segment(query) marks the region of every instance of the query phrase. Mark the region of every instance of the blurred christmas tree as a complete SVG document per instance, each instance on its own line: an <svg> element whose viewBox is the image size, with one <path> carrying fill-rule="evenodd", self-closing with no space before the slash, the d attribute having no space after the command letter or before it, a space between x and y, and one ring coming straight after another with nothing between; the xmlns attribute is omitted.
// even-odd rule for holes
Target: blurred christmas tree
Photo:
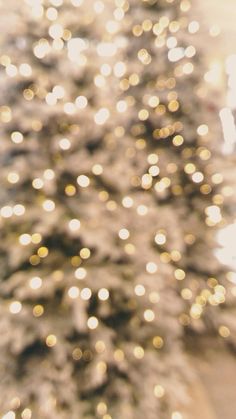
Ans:
<svg viewBox="0 0 236 419"><path fill-rule="evenodd" d="M225 289L214 276L220 270L213 256L212 227L221 222L222 195L215 192L215 186L223 180L212 163L207 122L212 118L212 110L205 99L199 60L192 38L199 28L198 23L186 16L190 6L189 0L107 0L103 1L81 0L27 0L22 4L11 1L7 7L12 11L7 39L2 40L1 70L2 104L0 111L4 129L1 144L1 158L4 187L1 193L1 269L2 273L1 292L1 408L5 418L60 418L147 419L182 418L181 414L176 411L186 397L183 384L186 377L186 366L182 344L185 327L201 329L208 322L218 327L218 306L225 301Z"/></svg>

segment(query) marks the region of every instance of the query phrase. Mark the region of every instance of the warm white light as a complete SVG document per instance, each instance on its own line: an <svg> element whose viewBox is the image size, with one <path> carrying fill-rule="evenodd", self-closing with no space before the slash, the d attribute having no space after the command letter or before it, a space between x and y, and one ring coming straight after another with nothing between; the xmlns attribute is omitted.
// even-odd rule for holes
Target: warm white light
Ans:
<svg viewBox="0 0 236 419"><path fill-rule="evenodd" d="M87 288L83 288L81 291L80 295L83 300L88 300L90 299L92 294L91 289Z"/></svg>
<svg viewBox="0 0 236 419"><path fill-rule="evenodd" d="M75 101L76 105L79 109L84 109L87 105L88 101L86 97L84 96L78 96Z"/></svg>
<svg viewBox="0 0 236 419"><path fill-rule="evenodd" d="M194 21L190 22L190 23L188 27L189 32L193 34L197 32L199 30L200 26L198 22L197 21Z"/></svg>
<svg viewBox="0 0 236 419"><path fill-rule="evenodd" d="M204 76L205 81L212 84L213 85L217 86L221 83L222 79L222 67L221 62L214 62L210 65L210 69L209 70Z"/></svg>
<svg viewBox="0 0 236 419"><path fill-rule="evenodd" d="M137 207L137 211L138 215L143 216L147 214L148 212L148 207L144 205L140 205Z"/></svg>
<svg viewBox="0 0 236 419"><path fill-rule="evenodd" d="M30 281L30 287L33 289L39 289L42 285L42 279L39 277L33 277Z"/></svg>
<svg viewBox="0 0 236 419"><path fill-rule="evenodd" d="M157 233L155 237L155 240L156 244L161 245L165 244L166 242L166 238L164 234L162 233Z"/></svg>
<svg viewBox="0 0 236 419"><path fill-rule="evenodd" d="M50 26L49 30L49 34L53 39L57 39L62 37L63 35L63 27L61 25L57 23L58 24L54 24Z"/></svg>
<svg viewBox="0 0 236 419"><path fill-rule="evenodd" d="M116 108L119 113L122 113L126 111L127 109L127 104L125 100L121 100L117 102Z"/></svg>
<svg viewBox="0 0 236 419"><path fill-rule="evenodd" d="M52 92L57 99L62 99L65 95L65 90L62 86L58 85L57 85L53 87Z"/></svg>
<svg viewBox="0 0 236 419"><path fill-rule="evenodd" d="M25 245L23 246L30 244L31 242L31 235L29 234L22 234L19 238L19 240L20 244Z"/></svg>
<svg viewBox="0 0 236 419"><path fill-rule="evenodd" d="M75 53L79 53L85 50L87 47L88 46L86 41L84 39L80 38L72 38L68 41L67 45L69 52L72 51L70 52L74 51Z"/></svg>
<svg viewBox="0 0 236 419"><path fill-rule="evenodd" d="M123 198L122 203L125 208L131 208L133 205L133 199L131 197L127 196Z"/></svg>
<svg viewBox="0 0 236 419"><path fill-rule="evenodd" d="M219 207L215 205L213 205L208 207L207 207L205 211L207 215L210 222L211 223L215 224L219 223L222 219L222 217L221 212Z"/></svg>
<svg viewBox="0 0 236 419"><path fill-rule="evenodd" d="M18 71L16 66L12 64L8 64L10 65L7 65L6 70L6 74L10 77L15 77L17 75Z"/></svg>
<svg viewBox="0 0 236 419"><path fill-rule="evenodd" d="M208 126L205 124L200 125L197 129L197 131L198 135L203 136L208 134L209 130Z"/></svg>
<svg viewBox="0 0 236 419"><path fill-rule="evenodd" d="M44 184L43 180L39 178L35 178L34 180L33 178L32 185L35 189L41 189L44 185Z"/></svg>
<svg viewBox="0 0 236 419"><path fill-rule="evenodd" d="M68 102L64 104L64 112L69 115L72 115L76 113L76 109L75 104L71 102Z"/></svg>
<svg viewBox="0 0 236 419"><path fill-rule="evenodd" d="M22 63L19 67L19 71L22 76L26 77L30 77L32 74L32 69L30 65L26 63Z"/></svg>
<svg viewBox="0 0 236 419"><path fill-rule="evenodd" d="M10 172L7 177L7 178L9 182L10 183L14 184L18 182L19 180L19 174L15 172Z"/></svg>
<svg viewBox="0 0 236 419"><path fill-rule="evenodd" d="M65 138L61 139L60 138L59 145L62 150L66 150L70 149L71 145L71 143L69 139Z"/></svg>
<svg viewBox="0 0 236 419"><path fill-rule="evenodd" d="M124 228L120 230L118 234L121 239L124 240L128 239L130 235L129 231L126 229Z"/></svg>
<svg viewBox="0 0 236 419"><path fill-rule="evenodd" d="M145 287L143 285L139 284L135 286L135 290L134 290L136 295L139 296L143 296L145 293Z"/></svg>
<svg viewBox="0 0 236 419"><path fill-rule="evenodd" d="M13 208L11 206L5 205L7 206L2 207L0 211L1 216L4 218L10 218L13 214Z"/></svg>
<svg viewBox="0 0 236 419"><path fill-rule="evenodd" d="M75 299L78 298L79 294L79 288L74 286L73 286L69 288L68 293L68 294L71 299Z"/></svg>
<svg viewBox="0 0 236 419"><path fill-rule="evenodd" d="M98 293L98 296L100 300L104 301L108 299L109 297L109 291L107 289L103 288L101 288Z"/></svg>
<svg viewBox="0 0 236 419"><path fill-rule="evenodd" d="M40 59L45 57L50 51L51 48L48 41L45 39L42 40L41 39L37 45L36 44L33 51L35 56Z"/></svg>
<svg viewBox="0 0 236 419"><path fill-rule="evenodd" d="M204 177L204 175L200 172L195 172L192 176L193 181L196 183L201 183L203 181Z"/></svg>
<svg viewBox="0 0 236 419"><path fill-rule="evenodd" d="M55 208L55 203L51 200L45 200L43 203L43 207L45 211L50 212L54 210Z"/></svg>
<svg viewBox="0 0 236 419"><path fill-rule="evenodd" d="M24 214L25 212L25 208L24 206L20 204L16 204L13 208L13 213L18 216L20 216Z"/></svg>
<svg viewBox="0 0 236 419"><path fill-rule="evenodd" d="M177 45L177 41L176 37L172 37L174 36L170 37L169 37L166 42L167 46L167 47L171 49L171 48L175 48Z"/></svg>
<svg viewBox="0 0 236 419"><path fill-rule="evenodd" d="M14 412L13 411L9 411L4 415L3 414L2 419L15 419L16 416Z"/></svg>
<svg viewBox="0 0 236 419"><path fill-rule="evenodd" d="M148 309L144 311L144 319L148 322L152 322L155 318L155 314L152 310Z"/></svg>
<svg viewBox="0 0 236 419"><path fill-rule="evenodd" d="M92 173L96 175L101 175L103 172L103 168L100 164L96 164L94 165L93 165L92 169Z"/></svg>
<svg viewBox="0 0 236 419"><path fill-rule="evenodd" d="M89 186L90 182L89 178L85 175L79 175L77 178L77 182L79 186L85 188Z"/></svg>
<svg viewBox="0 0 236 419"><path fill-rule="evenodd" d="M49 20L53 21L57 19L58 13L56 9L52 7L49 7L46 12L46 16Z"/></svg>
<svg viewBox="0 0 236 419"><path fill-rule="evenodd" d="M125 74L126 70L126 66L125 63L120 61L121 62L117 62L114 67L114 70L113 70L116 77L121 77Z"/></svg>
<svg viewBox="0 0 236 419"><path fill-rule="evenodd" d="M168 58L170 62L176 62L180 60L184 57L185 53L185 52L184 48L178 47L179 48L174 48L169 51L168 54Z"/></svg>
<svg viewBox="0 0 236 419"><path fill-rule="evenodd" d="M46 180L50 180L54 179L55 175L54 171L50 169L46 169L44 172L44 176Z"/></svg>
<svg viewBox="0 0 236 419"><path fill-rule="evenodd" d="M75 277L80 280L82 280L86 277L87 273L85 269L86 268L79 267L81 268L77 268L75 272Z"/></svg>
<svg viewBox="0 0 236 419"><path fill-rule="evenodd" d="M71 221L70 219L69 225L69 229L72 231L78 231L80 228L81 223L80 222L78 219L72 219Z"/></svg>
<svg viewBox="0 0 236 419"><path fill-rule="evenodd" d="M146 265L146 268L147 272L152 274L156 272L157 272L157 267L156 263L152 262L148 262Z"/></svg>
<svg viewBox="0 0 236 419"><path fill-rule="evenodd" d="M111 73L111 66L108 64L104 63L101 67L101 71L100 69L102 75L105 76L109 76Z"/></svg>
<svg viewBox="0 0 236 419"><path fill-rule="evenodd" d="M153 180L152 176L150 175L152 174L147 173L149 174L144 174L141 179L142 183L142 187L145 189L149 189L151 187Z"/></svg>
<svg viewBox="0 0 236 419"><path fill-rule="evenodd" d="M12 132L11 136L11 140L16 144L18 144L22 143L23 139L23 137L22 133L18 132L19 131L16 131Z"/></svg>
<svg viewBox="0 0 236 419"><path fill-rule="evenodd" d="M22 305L19 301L15 301L11 303L9 309L12 314L17 314L21 311L22 307Z"/></svg>
<svg viewBox="0 0 236 419"><path fill-rule="evenodd" d="M110 113L108 109L106 108L102 108L95 114L94 119L96 124L98 125L102 125L106 122L110 115Z"/></svg>
<svg viewBox="0 0 236 419"><path fill-rule="evenodd" d="M98 326L98 321L96 317L93 316L89 318L87 322L88 327L91 329L96 329Z"/></svg>
<svg viewBox="0 0 236 419"><path fill-rule="evenodd" d="M106 28L107 32L110 32L108 33L113 34L117 32L119 28L119 26L118 22L117 22L113 20L109 20L106 24Z"/></svg>

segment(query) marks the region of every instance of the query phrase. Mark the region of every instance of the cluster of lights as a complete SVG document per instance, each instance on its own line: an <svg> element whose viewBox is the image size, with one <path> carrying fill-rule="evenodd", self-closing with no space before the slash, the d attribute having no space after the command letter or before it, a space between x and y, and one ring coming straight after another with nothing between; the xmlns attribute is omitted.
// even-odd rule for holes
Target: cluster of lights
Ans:
<svg viewBox="0 0 236 419"><path fill-rule="evenodd" d="M174 67L174 77L158 79L155 86L159 92L155 94L147 94L143 96L143 103L137 110L136 117L141 131L147 120L154 114L158 117L176 113L180 110L181 102L175 89L177 77L193 74L194 66L190 60L197 54L195 48L192 44L184 48L178 45L177 34L181 27L181 21L172 21L166 16L162 16L156 24L150 19L146 19L140 24L135 24L132 28L133 37L138 38L149 31L155 35L154 46L158 48L167 47L167 58ZM46 18L50 23L48 31L49 39L41 38L33 46L33 54L40 60L44 60L53 52L65 49L72 68L85 68L88 63L88 53L91 45L89 39L76 37L57 20L60 15L59 7L63 5L63 0L50 0L51 7L44 7L43 2L30 0L32 16L38 19ZM124 92L139 85L142 75L135 72L128 74L129 69L128 64L118 58L118 53L125 44L121 38L113 36L118 33L122 21L130 4L124 0L117 0L112 19L107 21L104 29L109 35L96 44L96 53L100 63L99 70L94 76L93 81L95 87L102 91L108 83L108 77L113 75L118 79L120 91ZM162 196L168 188L172 188L173 194L177 196L183 193L182 185L172 185L171 175L178 171L177 163L169 162L166 168L168 176L162 176L162 158L155 151L147 155L148 169L140 176L132 176L131 185L142 188L144 193L153 188L157 195ZM82 247L75 256L71 256L71 264L74 268L75 283L83 286L72 285L67 288L67 295L76 305L78 298L88 302L94 294L94 290L85 285L87 277L87 269L82 264L91 257L91 250L87 247ZM88 97L80 93L75 99L67 99L68 92L63 85L58 84L43 93L42 97L49 106L61 105L65 116L85 114L81 111L88 109ZM113 109L106 104L93 112L93 122L101 128L112 123L114 108L118 114L124 114L137 103L131 94L119 97ZM212 291L206 290L194 300L189 311L189 318L199 319L206 304L217 305L225 302L225 288L212 281ZM183 124L179 121L169 122L164 126L153 130L153 141L170 138L175 149L188 153L183 132ZM81 174L76 178L77 186L68 183L64 190L67 197L74 197L78 188L85 189L94 185L94 177L102 175L106 166L96 162L91 166L91 175ZM178 250L164 251L168 233L162 229L155 232L153 240L159 252L161 263L179 262L182 256ZM35 73L29 63L21 63L18 68L7 58L0 57L5 63L6 75L11 78L19 75L27 79ZM149 290L149 286L139 283L134 286L133 291L139 302L142 296L153 305L160 301L159 292ZM137 203L134 196L124 195L121 199L121 205L128 210L134 209L139 216L147 216L150 208L143 203ZM211 227L221 222L222 218L219 202L214 202L205 209L206 224ZM193 183L200 184L205 181L205 175L193 162L189 161L184 166L184 171ZM49 168L32 180L32 187L40 192L55 176L55 171ZM121 224L120 229L116 233L128 255L133 255L136 250L135 244L127 243L132 233ZM24 215L25 207L19 203L13 206L8 205L1 208L0 213L2 218ZM38 244L43 240L40 233L24 233L19 236L20 246ZM145 69L154 60L148 47L137 50L137 62ZM119 205L116 201L110 198L108 191L99 191L99 198L108 211L115 211ZM69 234L77 236L81 231L81 221L75 217L66 221ZM42 246L30 258L31 265L37 265L41 259L49 255L48 247ZM78 347L72 351L72 356L75 361L82 359L92 360L92 351L83 351ZM60 150L71 152L72 141L63 134L56 140ZM148 323L156 322L159 318L154 309L146 308L141 313L143 319ZM54 200L41 197L41 206L45 212L54 212L58 203ZM127 152L127 156L137 151L147 149L148 145L142 133L135 142L135 149ZM12 110L7 106L2 106L0 110L1 121L7 124L12 121ZM145 268L149 278L154 278L159 269L158 264L152 260L146 263ZM111 419L106 402L102 401L97 404L97 413L105 419ZM36 292L43 286L42 277L34 276L28 282L29 287ZM87 326L91 331L99 329L99 318L91 314L87 319ZM59 343L59 337L52 333L45 337L45 346L52 348ZM11 184L17 184L21 178L21 171L10 171L7 176L7 181ZM22 302L13 300L9 305L10 314L18 314L23 310ZM108 288L99 288L96 294L101 303L109 300L110 294ZM133 356L138 360L145 358L145 348L138 344L133 347ZM207 124L200 124L195 131L201 140L208 136L209 130ZM19 131L13 131L9 137L16 146L24 141L24 135ZM202 161L207 161L211 155L207 147L199 147L197 153ZM163 398L166 392L165 388L159 383L153 387L154 397ZM175 279L185 284L186 272L178 267L173 274ZM194 292L186 286L181 292L182 299L192 301ZM155 336L152 342L153 348L160 349L165 345L162 336ZM94 1L93 8L95 14L102 14L105 6L102 1ZM44 306L37 304L32 309L33 317L41 317L44 313ZM188 32L193 35L199 31L199 22L193 21L188 24ZM32 100L35 94L34 89L30 87L23 91L24 100ZM231 334L227 326L222 325L218 328L220 336L227 338ZM115 362L123 362L124 352L120 349L115 349L114 354ZM216 173L211 176L212 183L217 185L223 182L221 173ZM94 348L99 353L103 353L106 347L104 341L97 341ZM99 374L104 374L107 368L106 363L100 360L96 367ZM114 133L116 139L124 136L125 128L116 126ZM222 120L230 120L233 125L232 116L227 109L221 111ZM189 0L181 0L180 9L185 13L190 7ZM22 419L30 419L32 415L31 410L27 408L21 413ZM211 189L210 185L204 184L199 187L202 194L210 193ZM76 9L83 4L85 0L69 0ZM195 237L190 234L185 237L185 242L189 245L194 243ZM15 419L15 413L11 410L2 417L6 419ZM167 96L167 103L161 101L164 88L170 90ZM177 411L172 413L171 419L182 419L181 413ZM34 131L41 131L41 121L36 121ZM217 28L211 28L212 37L217 35ZM182 324L188 324L188 317L182 318ZM92 15L87 15L88 23L93 21ZM108 139L107 144L113 146L113 140ZM213 74L206 74L205 79L211 78ZM179 62L185 58L186 62L180 66Z"/></svg>
<svg viewBox="0 0 236 419"><path fill-rule="evenodd" d="M4 206L0 209L0 214L2 218L9 218L13 216L13 215L20 216L24 215L25 213L25 207L21 204L17 204L13 206L8 205Z"/></svg>

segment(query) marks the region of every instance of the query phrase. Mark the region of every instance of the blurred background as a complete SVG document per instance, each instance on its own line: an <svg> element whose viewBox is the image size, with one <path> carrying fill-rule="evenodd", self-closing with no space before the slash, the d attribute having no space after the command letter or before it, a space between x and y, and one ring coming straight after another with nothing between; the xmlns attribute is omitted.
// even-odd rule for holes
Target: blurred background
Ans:
<svg viewBox="0 0 236 419"><path fill-rule="evenodd" d="M236 410L236 371L235 356L236 334L235 307L236 289L236 118L236 6L234 0L25 0L0 0L0 85L1 155L0 227L1 231L0 258L1 273L0 290L1 303L0 314L1 351L0 370L0 414L2 419L124 419L212 419L234 419Z"/></svg>

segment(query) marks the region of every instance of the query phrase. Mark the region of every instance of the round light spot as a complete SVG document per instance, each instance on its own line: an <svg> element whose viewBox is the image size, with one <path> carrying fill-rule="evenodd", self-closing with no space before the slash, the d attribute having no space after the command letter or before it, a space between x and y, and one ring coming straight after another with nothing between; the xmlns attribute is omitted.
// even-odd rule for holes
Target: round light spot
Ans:
<svg viewBox="0 0 236 419"><path fill-rule="evenodd" d="M87 323L88 327L93 330L94 328L95 330L98 326L98 319L96 317L92 316L88 319Z"/></svg>
<svg viewBox="0 0 236 419"><path fill-rule="evenodd" d="M43 258L47 257L49 252L47 248L48 247L43 246L39 248L37 252L39 257L42 258Z"/></svg>
<svg viewBox="0 0 236 419"><path fill-rule="evenodd" d="M43 180L39 178L35 178L34 180L33 178L32 185L34 189L41 189L44 185L44 184Z"/></svg>
<svg viewBox="0 0 236 419"><path fill-rule="evenodd" d="M51 200L45 200L43 203L43 207L45 211L50 212L54 210L55 208L55 203Z"/></svg>
<svg viewBox="0 0 236 419"><path fill-rule="evenodd" d="M59 142L59 145L62 150L69 150L71 146L71 144L70 140L66 138L62 138Z"/></svg>
<svg viewBox="0 0 236 419"><path fill-rule="evenodd" d="M160 385L156 385L154 388L154 395L158 398L162 398L164 396L165 392L164 388Z"/></svg>
<svg viewBox="0 0 236 419"><path fill-rule="evenodd" d="M78 96L75 101L76 106L80 109L82 109L86 108L86 107L88 103L88 101L86 97L84 96Z"/></svg>
<svg viewBox="0 0 236 419"><path fill-rule="evenodd" d="M98 292L98 298L103 301L107 300L109 297L109 291L107 289L103 288L101 288Z"/></svg>
<svg viewBox="0 0 236 419"><path fill-rule="evenodd" d="M72 231L78 231L80 228L81 224L79 220L77 219L73 219L69 221L69 229Z"/></svg>
<svg viewBox="0 0 236 419"><path fill-rule="evenodd" d="M103 125L108 119L110 115L110 113L108 109L106 108L102 108L95 114L94 119L95 123L98 125Z"/></svg>
<svg viewBox="0 0 236 419"><path fill-rule="evenodd" d="M209 131L209 129L207 125L205 124L200 125L197 129L197 131L198 135L203 136L207 135Z"/></svg>
<svg viewBox="0 0 236 419"><path fill-rule="evenodd" d="M146 265L146 271L151 274L153 274L157 272L157 267L156 263L152 262L148 262Z"/></svg>
<svg viewBox="0 0 236 419"><path fill-rule="evenodd" d="M53 334L51 334L47 336L46 340L46 344L48 347L52 347L56 345L57 341L57 337Z"/></svg>
<svg viewBox="0 0 236 419"><path fill-rule="evenodd" d="M11 303L9 307L10 312L13 314L17 314L22 310L22 306L21 302L17 301L15 301Z"/></svg>
<svg viewBox="0 0 236 419"><path fill-rule="evenodd" d="M31 243L31 235L29 234L22 234L19 238L19 240L20 244L25 245L27 245Z"/></svg>
<svg viewBox="0 0 236 419"><path fill-rule="evenodd" d="M86 248L82 248L80 251L80 257L83 259L87 259L89 258L91 254L90 249Z"/></svg>
<svg viewBox="0 0 236 419"><path fill-rule="evenodd" d="M81 290L80 297L84 300L89 300L91 298L92 294L92 293L90 288L84 288Z"/></svg>
<svg viewBox="0 0 236 419"><path fill-rule="evenodd" d="M118 234L120 239L125 240L129 238L130 234L128 230L124 228L120 230Z"/></svg>
<svg viewBox="0 0 236 419"><path fill-rule="evenodd" d="M155 318L155 313L152 311L154 310L148 309L144 311L144 319L148 322L152 322Z"/></svg>
<svg viewBox="0 0 236 419"><path fill-rule="evenodd" d="M36 305L35 307L34 305L33 311L33 315L36 317L41 317L39 316L43 315L44 311L44 309L42 305Z"/></svg>
<svg viewBox="0 0 236 419"><path fill-rule="evenodd" d="M131 197L127 196L125 197L124 197L122 201L122 205L126 208L131 208L133 205L133 199Z"/></svg>
<svg viewBox="0 0 236 419"><path fill-rule="evenodd" d="M35 290L38 289L42 286L42 280L41 278L36 276L37 277L33 277L30 281L30 287Z"/></svg>
<svg viewBox="0 0 236 419"><path fill-rule="evenodd" d="M138 215L143 216L147 214L148 213L148 209L147 206L143 205L139 205L137 208L137 211Z"/></svg>
<svg viewBox="0 0 236 419"><path fill-rule="evenodd" d="M144 356L144 349L140 346L136 346L133 351L133 353L135 357L135 358L140 359L142 359Z"/></svg>
<svg viewBox="0 0 236 419"><path fill-rule="evenodd" d="M196 183L200 183L204 180L204 176L203 173L199 172L195 172L192 176L192 180Z"/></svg>
<svg viewBox="0 0 236 419"><path fill-rule="evenodd" d="M77 178L77 182L79 186L85 188L89 186L90 182L89 178L85 175L79 175Z"/></svg>
<svg viewBox="0 0 236 419"><path fill-rule="evenodd" d="M0 213L3 218L10 218L13 214L13 208L11 206L5 205L7 206L2 207Z"/></svg>
<svg viewBox="0 0 236 419"><path fill-rule="evenodd" d="M17 174L19 173L13 172L9 172L11 173L8 173L7 179L9 183L13 183L13 184L18 182L20 178L21 177Z"/></svg>
<svg viewBox="0 0 236 419"><path fill-rule="evenodd" d="M137 285L136 285L134 290L136 295L138 296L142 296L145 295L145 287L143 285L139 284Z"/></svg>
<svg viewBox="0 0 236 419"><path fill-rule="evenodd" d="M14 131L13 133L12 131L11 138L12 142L16 143L14 144L19 144L23 142L23 137L22 133L18 131Z"/></svg>
<svg viewBox="0 0 236 419"><path fill-rule="evenodd" d="M155 237L155 240L156 244L161 245L165 244L166 242L166 237L164 233L157 233Z"/></svg>
<svg viewBox="0 0 236 419"><path fill-rule="evenodd" d="M24 214L25 212L25 208L24 206L20 204L16 204L13 208L13 213L18 216L20 216Z"/></svg>
<svg viewBox="0 0 236 419"><path fill-rule="evenodd" d="M53 94L56 98L57 99L62 99L65 95L65 90L62 86L58 85L57 85L55 86L54 86L52 90Z"/></svg>
<svg viewBox="0 0 236 419"><path fill-rule="evenodd" d="M95 164L92 168L92 173L96 175L101 175L103 172L103 167L99 164Z"/></svg>
<svg viewBox="0 0 236 419"><path fill-rule="evenodd" d="M184 271L185 270L180 269L176 269L174 273L175 278L178 280L182 280L184 279L186 275Z"/></svg>
<svg viewBox="0 0 236 419"><path fill-rule="evenodd" d="M69 288L68 293L68 294L71 299L75 299L78 298L79 294L79 288L74 286L73 286Z"/></svg>
<svg viewBox="0 0 236 419"><path fill-rule="evenodd" d="M86 277L87 273L85 269L86 268L79 267L81 268L77 268L75 272L75 277L80 280L82 280Z"/></svg>

